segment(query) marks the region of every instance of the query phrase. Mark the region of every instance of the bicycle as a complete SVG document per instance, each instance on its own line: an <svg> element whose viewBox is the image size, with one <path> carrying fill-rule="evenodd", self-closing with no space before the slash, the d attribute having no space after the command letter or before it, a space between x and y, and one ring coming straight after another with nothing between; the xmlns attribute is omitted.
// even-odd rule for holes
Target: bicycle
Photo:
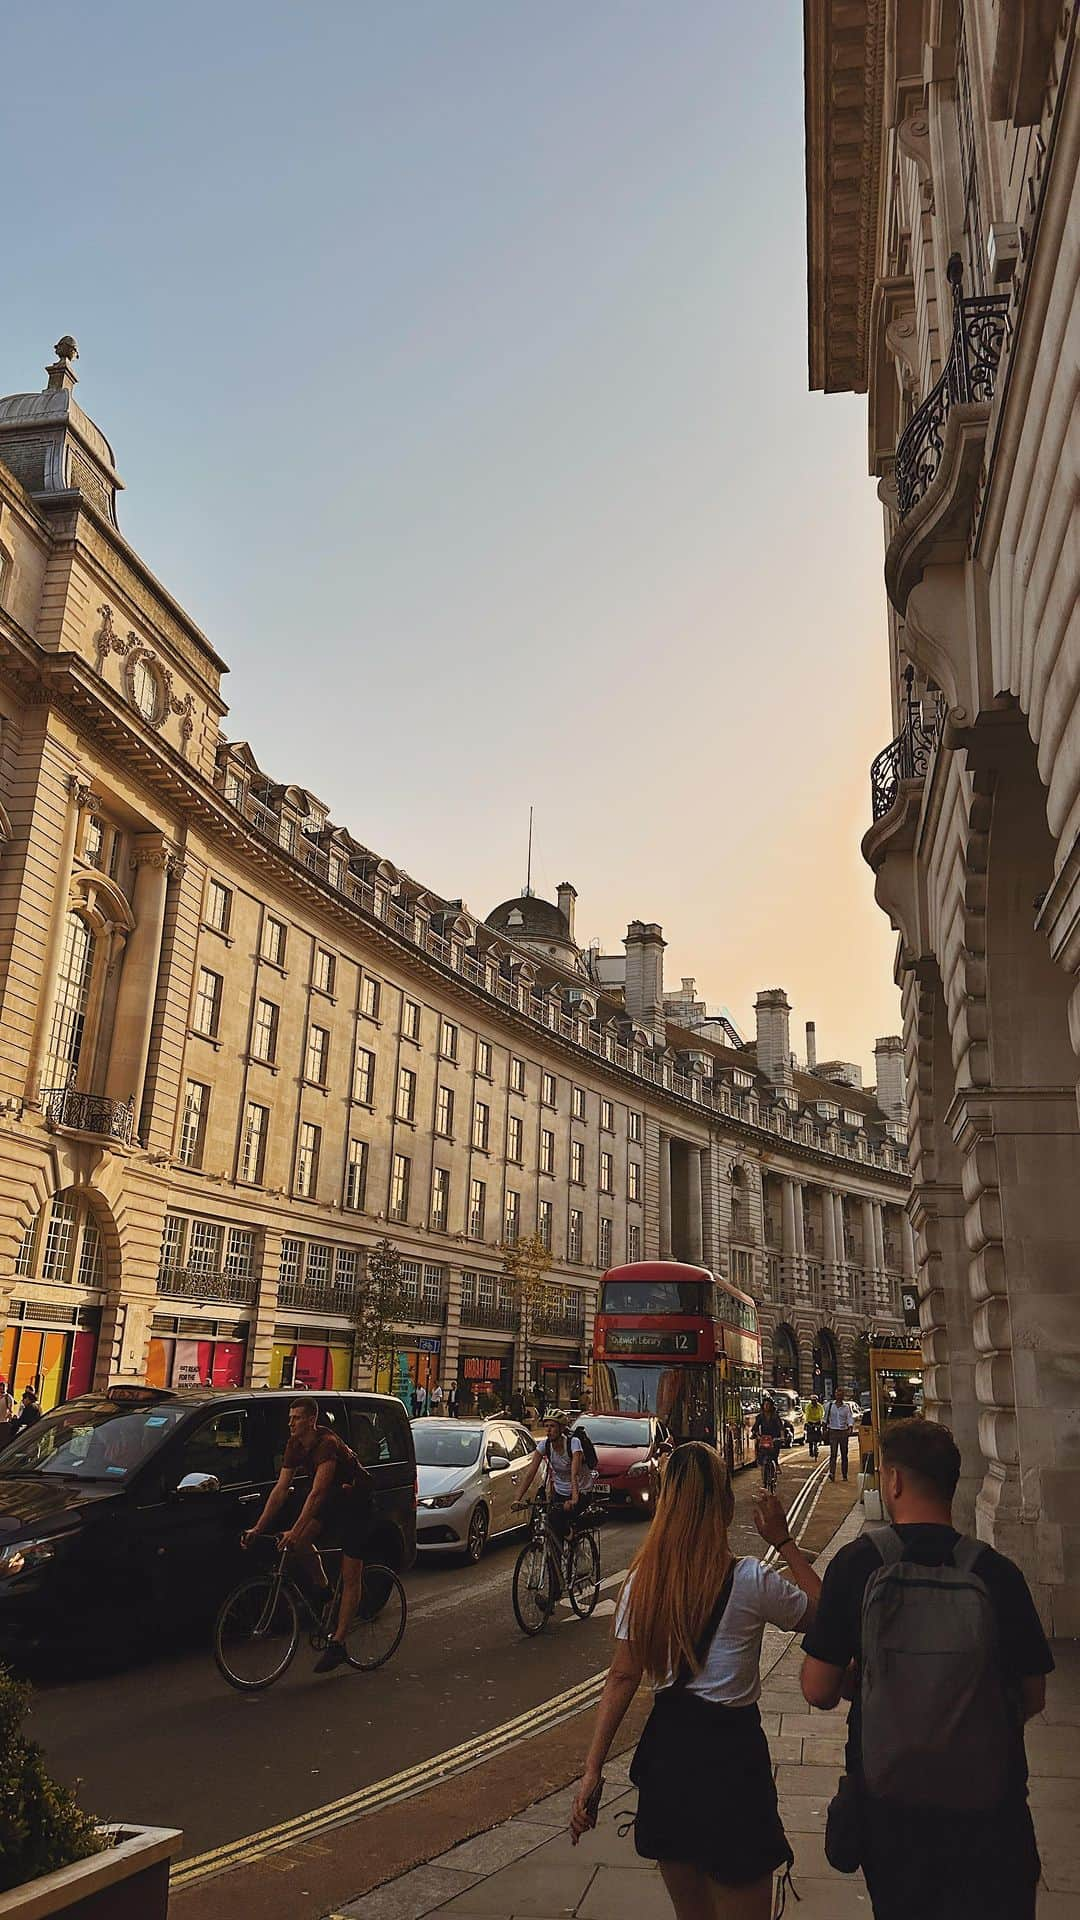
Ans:
<svg viewBox="0 0 1080 1920"><path fill-rule="evenodd" d="M299 1646L302 1616L308 1623L309 1643L317 1653L326 1648L340 1603L341 1569L327 1602L320 1610L287 1568L290 1553L277 1536L278 1559L273 1570L246 1578L225 1598L215 1621L213 1645L216 1664L224 1679L238 1691L258 1691L270 1687L287 1671ZM408 1607L402 1582L390 1568L364 1562L360 1603L346 1637L347 1664L357 1671L375 1671L393 1656L404 1634Z"/></svg>
<svg viewBox="0 0 1080 1920"><path fill-rule="evenodd" d="M573 1611L580 1619L590 1617L598 1601L600 1588L600 1550L595 1526L601 1511L596 1502L584 1505L564 1544L552 1533L546 1505L538 1499L533 1506L529 1537L519 1553L512 1577L512 1601L519 1628L531 1638L542 1632L564 1591Z"/></svg>
<svg viewBox="0 0 1080 1920"><path fill-rule="evenodd" d="M777 1455L778 1450L775 1441L763 1435L759 1440L759 1448L761 1464L763 1487L766 1492L773 1493L776 1489L779 1469Z"/></svg>

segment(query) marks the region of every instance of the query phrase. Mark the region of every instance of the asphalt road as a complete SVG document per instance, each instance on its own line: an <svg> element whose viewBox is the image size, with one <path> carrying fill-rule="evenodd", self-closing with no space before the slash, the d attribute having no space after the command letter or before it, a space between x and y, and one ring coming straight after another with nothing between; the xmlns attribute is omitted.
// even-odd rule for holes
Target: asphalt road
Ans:
<svg viewBox="0 0 1080 1920"><path fill-rule="evenodd" d="M288 1675L265 1695L242 1696L222 1683L205 1640L164 1650L158 1658L118 1672L37 1685L30 1731L42 1744L50 1769L63 1781L81 1780L81 1803L100 1817L184 1828L186 1853L197 1853L336 1799L495 1727L601 1671L607 1665L615 1595L643 1535L643 1521L612 1517L602 1529L602 1596L593 1618L578 1622L563 1603L545 1633L532 1641L521 1636L512 1611L510 1582L520 1537L493 1544L476 1568L444 1560L422 1562L408 1577L409 1622L400 1650L386 1667L369 1676L346 1671L316 1677L313 1655L303 1642ZM734 1546L738 1552L764 1551L752 1524L751 1502L758 1475L746 1471L737 1478ZM804 1447L784 1456L780 1495L789 1503L810 1468Z"/></svg>

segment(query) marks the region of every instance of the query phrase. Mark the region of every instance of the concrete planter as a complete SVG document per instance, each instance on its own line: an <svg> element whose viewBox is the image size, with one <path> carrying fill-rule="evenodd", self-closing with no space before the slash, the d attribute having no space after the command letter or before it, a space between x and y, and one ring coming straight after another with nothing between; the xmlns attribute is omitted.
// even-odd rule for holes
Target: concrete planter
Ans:
<svg viewBox="0 0 1080 1920"><path fill-rule="evenodd" d="M183 1843L180 1830L118 1826L108 1828L116 1843L104 1852L0 1894L0 1920L48 1920L49 1916L62 1915L68 1920L164 1920L168 1910L170 1860Z"/></svg>

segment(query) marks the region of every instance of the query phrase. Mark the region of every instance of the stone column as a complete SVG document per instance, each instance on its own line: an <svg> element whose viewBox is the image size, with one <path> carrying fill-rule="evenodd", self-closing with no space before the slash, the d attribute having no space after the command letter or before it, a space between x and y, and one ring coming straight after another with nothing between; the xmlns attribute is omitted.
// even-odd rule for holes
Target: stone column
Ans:
<svg viewBox="0 0 1080 1920"><path fill-rule="evenodd" d="M916 1257L912 1222L906 1209L900 1212L902 1273L905 1279L915 1278L916 1270Z"/></svg>
<svg viewBox="0 0 1080 1920"><path fill-rule="evenodd" d="M845 1233L844 1204L843 1194L837 1190L832 1196L834 1212L837 1264L835 1281L836 1287L836 1304L838 1308L849 1308L851 1304L850 1287L847 1271L848 1258Z"/></svg>
<svg viewBox="0 0 1080 1920"><path fill-rule="evenodd" d="M266 1229L258 1236L255 1272L255 1289L245 1361L245 1384L251 1387L262 1387L269 1382L275 1324L277 1317L282 1234L274 1229ZM361 1384L356 1378L355 1362L353 1385Z"/></svg>
<svg viewBox="0 0 1080 1920"><path fill-rule="evenodd" d="M157 835L137 838L132 858L135 875L132 909L135 926L128 936L113 1027L106 1087L107 1097L119 1101L132 1099L137 1127L148 1059L165 914L168 878L178 865L176 853Z"/></svg>
<svg viewBox="0 0 1080 1920"><path fill-rule="evenodd" d="M702 1265L704 1257L701 1150L691 1145L687 1154L688 1255L691 1264Z"/></svg>
<svg viewBox="0 0 1080 1920"><path fill-rule="evenodd" d="M787 1176L780 1176L782 1191L782 1278L785 1283L782 1290L785 1296L793 1296L795 1290L797 1266L797 1240L795 1194L795 1183Z"/></svg>
<svg viewBox="0 0 1080 1920"><path fill-rule="evenodd" d="M872 1314L876 1292L876 1237L875 1204L870 1198L862 1198L863 1242L863 1291L866 1310Z"/></svg>
<svg viewBox="0 0 1080 1920"><path fill-rule="evenodd" d="M93 798L91 788L76 773L68 776L69 800L58 857L49 928L42 961L41 993L31 1043L27 1072L26 1097L28 1102L35 1101L39 1093L42 1068L51 1028L57 989L57 976L69 904L70 886L81 814Z"/></svg>
<svg viewBox="0 0 1080 1920"><path fill-rule="evenodd" d="M659 1256L661 1260L670 1260L672 1256L671 1173L671 1139L662 1129L659 1138Z"/></svg>
<svg viewBox="0 0 1080 1920"><path fill-rule="evenodd" d="M440 1376L444 1391L448 1396L451 1386L457 1383L460 1350L462 1281L462 1270L451 1266L448 1270L448 1291Z"/></svg>

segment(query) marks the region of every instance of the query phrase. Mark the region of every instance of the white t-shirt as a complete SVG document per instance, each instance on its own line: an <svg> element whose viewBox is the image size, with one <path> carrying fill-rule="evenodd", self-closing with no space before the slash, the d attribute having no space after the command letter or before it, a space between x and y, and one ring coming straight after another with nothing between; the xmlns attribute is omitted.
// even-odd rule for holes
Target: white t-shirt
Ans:
<svg viewBox="0 0 1080 1920"><path fill-rule="evenodd" d="M838 1431L850 1430L853 1424L852 1410L849 1403L845 1401L839 1402L832 1400L829 1404L827 1418L827 1426L829 1430Z"/></svg>
<svg viewBox="0 0 1080 1920"><path fill-rule="evenodd" d="M568 1450L557 1451L546 1437L538 1442L538 1451L547 1462L555 1493L562 1498L570 1498L573 1492L572 1467L572 1455L583 1456L584 1452L580 1438L574 1434L570 1439ZM581 1495L590 1489L596 1477L582 1457L578 1478L578 1491Z"/></svg>
<svg viewBox="0 0 1080 1920"><path fill-rule="evenodd" d="M737 1559L729 1600L700 1672L688 1681L687 1690L732 1708L751 1704L759 1698L761 1641L766 1623L791 1632L803 1622L807 1607L807 1596L787 1579L752 1555ZM616 1638L629 1639L628 1618L631 1575L620 1598L615 1627ZM669 1675L661 1687L671 1686L673 1678Z"/></svg>

